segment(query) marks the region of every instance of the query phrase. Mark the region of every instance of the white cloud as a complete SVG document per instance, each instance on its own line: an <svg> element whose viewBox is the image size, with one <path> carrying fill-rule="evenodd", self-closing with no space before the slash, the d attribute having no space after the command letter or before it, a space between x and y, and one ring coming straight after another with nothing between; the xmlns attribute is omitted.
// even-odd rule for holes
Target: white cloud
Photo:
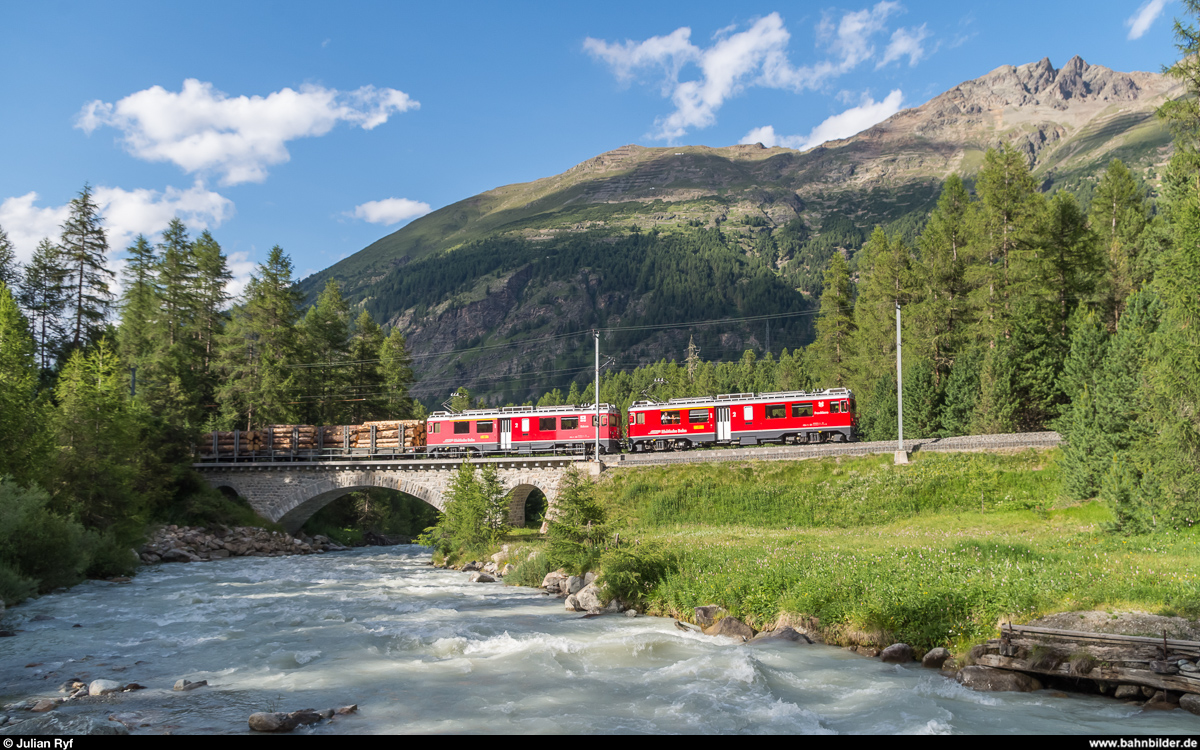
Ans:
<svg viewBox="0 0 1200 750"><path fill-rule="evenodd" d="M423 216L431 211L431 206L427 203L415 201L405 198L390 198L376 201L372 201L356 206L353 212L347 214L374 224L391 225L407 220Z"/></svg>
<svg viewBox="0 0 1200 750"><path fill-rule="evenodd" d="M242 251L228 253L227 260L227 265L232 277L226 288L226 292L234 298L238 298L243 294L251 276L257 268L257 264L250 260L249 253Z"/></svg>
<svg viewBox="0 0 1200 750"><path fill-rule="evenodd" d="M1132 41L1141 38L1156 19L1160 16L1169 0L1149 0L1142 4L1134 15L1127 19L1125 23L1130 29L1127 38Z"/></svg>
<svg viewBox="0 0 1200 750"><path fill-rule="evenodd" d="M168 186L163 192L145 189L126 190L119 188L99 186L93 190L93 199L99 207L109 245L111 258L131 245L137 234L158 235L176 215L194 232L216 228L234 214L234 205L228 199L197 184L185 190ZM0 203L0 225L7 231L21 261L28 261L42 237L57 241L70 210L69 203L59 206L37 207L38 193L31 192L22 196L9 198Z"/></svg>
<svg viewBox="0 0 1200 750"><path fill-rule="evenodd" d="M639 42L628 40L618 44L590 38L584 42L584 50L609 65L617 79L625 84L644 70L663 74L662 92L676 106L672 113L657 119L653 138L674 141L693 129L711 126L724 102L752 85L798 92L818 88L834 77L845 74L875 54L872 38L886 31L886 19L901 8L894 0L883 0L870 8L842 15L838 20L826 15L817 27L818 42L829 51L829 58L810 65L793 66L786 55L790 37L778 12L759 19L744 31L734 33L731 28L721 29L707 49L691 44L691 30L684 26L666 36L658 36ZM921 41L929 35L923 26L892 37L896 59L908 55L913 65L922 55ZM699 69L699 77L681 80L682 70L691 64Z"/></svg>
<svg viewBox="0 0 1200 750"><path fill-rule="evenodd" d="M326 134L340 121L370 130L386 122L391 114L419 107L406 93L394 89L365 86L349 93L306 84L298 92L288 87L263 97L232 97L197 79L187 79L178 93L155 86L129 95L114 104L96 100L83 106L75 126L90 134L102 125L120 129L126 149L138 159L172 162L188 173L217 174L224 185L264 181L269 166L288 161L287 141Z"/></svg>
<svg viewBox="0 0 1200 750"><path fill-rule="evenodd" d="M913 28L900 28L894 32L881 60L876 65L877 70L892 62L907 56L909 60L909 66L915 66L925 55L923 42L930 36L925 23L919 27Z"/></svg>
<svg viewBox="0 0 1200 750"><path fill-rule="evenodd" d="M766 147L781 146L801 150L807 149L828 141L842 139L856 134L888 118L900 110L903 97L901 90L895 89L884 100L877 102L865 94L860 105L828 118L818 125L806 136L789 136L776 134L773 126L763 126L750 131L739 143L745 144L762 143Z"/></svg>

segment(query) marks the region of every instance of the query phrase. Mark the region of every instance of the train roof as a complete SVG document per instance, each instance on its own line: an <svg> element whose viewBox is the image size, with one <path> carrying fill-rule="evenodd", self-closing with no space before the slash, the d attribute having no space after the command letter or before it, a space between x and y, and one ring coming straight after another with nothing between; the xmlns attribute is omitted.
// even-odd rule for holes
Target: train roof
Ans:
<svg viewBox="0 0 1200 750"><path fill-rule="evenodd" d="M475 419L496 418L508 416L527 416L595 413L596 404L576 405L544 406L540 407L528 406L517 406L494 409L482 409L466 410L462 412L449 412L441 411L431 413L427 419ZM603 403L600 406L601 411L609 413L617 411L617 406Z"/></svg>
<svg viewBox="0 0 1200 750"><path fill-rule="evenodd" d="M737 403L757 402L766 400L837 399L854 398L853 393L847 388L835 388L812 392L798 391L758 393L747 393L725 394L714 396L681 398L671 399L666 402L652 401L637 401L631 405L630 409L662 408L667 407L710 406Z"/></svg>

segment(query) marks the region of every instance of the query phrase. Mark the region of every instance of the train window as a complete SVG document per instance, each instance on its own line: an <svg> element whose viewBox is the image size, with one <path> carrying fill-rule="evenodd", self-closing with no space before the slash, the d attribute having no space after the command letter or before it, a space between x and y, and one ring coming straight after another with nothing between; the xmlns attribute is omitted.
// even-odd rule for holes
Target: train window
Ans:
<svg viewBox="0 0 1200 750"><path fill-rule="evenodd" d="M602 415L601 418L601 423L604 427L608 425L608 415Z"/></svg>
<svg viewBox="0 0 1200 750"><path fill-rule="evenodd" d="M453 430L454 434L465 434L470 432L470 423L463 421L457 421L453 423Z"/></svg>
<svg viewBox="0 0 1200 750"><path fill-rule="evenodd" d="M661 414L661 424L666 425L681 424L681 411L663 411Z"/></svg>
<svg viewBox="0 0 1200 750"><path fill-rule="evenodd" d="M849 402L851 412L856 412L856 401L852 399Z"/></svg>
<svg viewBox="0 0 1200 750"><path fill-rule="evenodd" d="M772 404L765 407L765 416L769 419L774 419L785 418L787 412L784 404Z"/></svg>
<svg viewBox="0 0 1200 750"><path fill-rule="evenodd" d="M746 405L743 409L743 419L748 422L753 420L753 405Z"/></svg>
<svg viewBox="0 0 1200 750"><path fill-rule="evenodd" d="M530 428L530 420L527 418L521 418L521 431L527 433Z"/></svg>
<svg viewBox="0 0 1200 750"><path fill-rule="evenodd" d="M431 424L431 432L435 434L440 433L440 422L435 422Z"/></svg>
<svg viewBox="0 0 1200 750"><path fill-rule="evenodd" d="M708 409L695 409L689 411L689 423L693 424L702 423L707 423L709 420L709 413Z"/></svg>
<svg viewBox="0 0 1200 750"><path fill-rule="evenodd" d="M830 413L835 414L840 412L840 406L839 402L835 401L830 401Z"/></svg>
<svg viewBox="0 0 1200 750"><path fill-rule="evenodd" d="M791 405L792 417L811 417L813 414L813 407L811 403L797 403Z"/></svg>
<svg viewBox="0 0 1200 750"><path fill-rule="evenodd" d="M848 401L842 401L842 413L850 413L850 406Z"/></svg>
<svg viewBox="0 0 1200 750"><path fill-rule="evenodd" d="M564 430L573 430L579 428L579 417L561 417L561 428Z"/></svg>
<svg viewBox="0 0 1200 750"><path fill-rule="evenodd" d="M493 420L488 420L484 421L476 421L476 433L488 433L492 432L494 424Z"/></svg>
<svg viewBox="0 0 1200 750"><path fill-rule="evenodd" d="M645 423L645 414L646 413L642 412L637 413L637 418L636 423L640 425Z"/></svg>
<svg viewBox="0 0 1200 750"><path fill-rule="evenodd" d="M556 428L556 420L552 417L547 418L539 418L539 431L554 431Z"/></svg>

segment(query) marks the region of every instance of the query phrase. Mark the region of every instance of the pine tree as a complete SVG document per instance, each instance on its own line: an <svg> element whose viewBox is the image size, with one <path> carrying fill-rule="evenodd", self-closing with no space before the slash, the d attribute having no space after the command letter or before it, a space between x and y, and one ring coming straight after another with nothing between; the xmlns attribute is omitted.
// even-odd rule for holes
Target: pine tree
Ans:
<svg viewBox="0 0 1200 750"><path fill-rule="evenodd" d="M1071 323L1071 347L1065 363L1062 378L1063 390L1068 399L1068 406L1055 426L1063 439L1062 473L1064 489L1069 496L1078 499L1087 499L1095 496L1111 458L1110 452L1105 448L1106 439L1100 432L1096 401L1097 381L1104 363L1108 347L1108 333L1097 314L1080 305L1073 316Z"/></svg>
<svg viewBox="0 0 1200 750"><path fill-rule="evenodd" d="M1145 192L1125 165L1119 159L1113 159L1097 186L1090 206L1089 219L1092 230L1096 233L1106 256L1107 270L1101 286L1110 327L1114 329L1118 326L1126 299L1144 278L1138 243L1138 239L1146 226L1148 214Z"/></svg>
<svg viewBox="0 0 1200 750"><path fill-rule="evenodd" d="M215 361L217 356L218 342L226 321L225 311L231 300L227 288L232 276L225 256L220 246L206 229L192 244L192 254L197 272L196 281L197 286L195 298L198 304L194 328L198 351L201 358L201 401L211 400L216 387Z"/></svg>
<svg viewBox="0 0 1200 750"><path fill-rule="evenodd" d="M380 357L384 339L381 329L365 309L355 322L349 345L349 373L348 392L352 400L348 411L350 423L359 424L365 421L383 419L388 416L386 388L381 368Z"/></svg>
<svg viewBox="0 0 1200 750"><path fill-rule="evenodd" d="M946 181L938 204L920 237L920 262L914 266L914 286L915 298L908 311L911 345L907 349L933 362L934 385L943 387L957 352L963 345L970 307L967 298L966 267L970 197L960 177L953 173Z"/></svg>
<svg viewBox="0 0 1200 750"><path fill-rule="evenodd" d="M501 538L511 529L509 522L509 494L500 481L496 464L488 463L481 468L479 479L479 491L483 508L483 526L487 534L489 549L497 547Z"/></svg>
<svg viewBox="0 0 1200 750"><path fill-rule="evenodd" d="M301 419L311 424L330 424L339 421L350 373L348 365L350 344L350 330L349 307L340 293L340 284L331 278L319 296L316 304L310 307L299 327L300 353L307 366L299 374L298 381L307 402L302 408Z"/></svg>
<svg viewBox="0 0 1200 750"><path fill-rule="evenodd" d="M30 335L27 321L18 307L7 285L0 281L0 443L4 448L0 453L0 477L9 476L24 484L38 478L49 446L38 395L38 370L33 339Z"/></svg>
<svg viewBox="0 0 1200 750"><path fill-rule="evenodd" d="M550 565L561 566L574 573L582 573L593 564L599 542L605 537L606 515L603 508L596 499L594 488L590 480L573 467L563 477L557 499L549 513L549 520L547 533Z"/></svg>
<svg viewBox="0 0 1200 750"><path fill-rule="evenodd" d="M1028 279L1027 261L1036 218L1041 209L1042 201L1023 154L1017 150L1005 148L1000 150L989 149L975 184L980 201L974 204L974 228L968 281L976 291L974 304L980 321L979 330L985 340L993 343L1009 336L1013 300L1021 298Z"/></svg>
<svg viewBox="0 0 1200 750"><path fill-rule="evenodd" d="M22 276L20 264L16 260L15 250L5 230L0 226L0 283L8 287L11 291L16 289Z"/></svg>
<svg viewBox="0 0 1200 750"><path fill-rule="evenodd" d="M293 288L291 261L279 246L275 246L248 283L243 304L235 308L230 322L220 340L220 369L223 379L217 395L222 408L222 420L227 426L249 429L259 425L290 422L294 415L294 377L291 365L296 362L297 340L296 322L299 315L300 293Z"/></svg>
<svg viewBox="0 0 1200 750"><path fill-rule="evenodd" d="M385 385L387 411L394 419L408 419L415 417L417 407L410 395L410 391L415 380L411 357L407 349L405 336L394 327L382 344L379 355L381 374ZM470 408L470 395L465 388L459 388L464 397L455 399L455 407Z"/></svg>
<svg viewBox="0 0 1200 750"><path fill-rule="evenodd" d="M20 302L30 316L39 366L44 373L49 371L56 357L64 349L66 332L63 316L67 302L67 291L64 285L67 274L59 248L44 238L39 244L31 260L24 270L24 278L20 287Z"/></svg>
<svg viewBox="0 0 1200 750"><path fill-rule="evenodd" d="M160 313L158 302L157 285L158 260L153 248L145 237L139 234L132 245L126 250L127 260L124 270L124 286L121 301L121 321L118 336L118 349L123 360L132 367L141 367L143 379L149 373L145 365L154 348L152 331L157 324Z"/></svg>
<svg viewBox="0 0 1200 750"><path fill-rule="evenodd" d="M1055 330L1064 338L1068 336L1068 322L1071 312L1079 302L1092 301L1101 276L1097 273L1103 263L1095 235L1087 225L1086 219L1073 194L1060 190L1048 203L1037 236L1037 256L1034 260L1035 271L1042 295L1049 303L1045 316L1050 329Z"/></svg>
<svg viewBox="0 0 1200 750"><path fill-rule="evenodd" d="M106 265L108 244L99 213L99 208L93 200L90 186L86 184L77 197L71 201L68 218L62 226L62 233L59 246L66 274L63 287L67 290L66 308L68 347L72 349L89 346L102 335L114 298L109 286L116 276Z"/></svg>
<svg viewBox="0 0 1200 750"><path fill-rule="evenodd" d="M840 252L834 252L825 273L815 340L806 350L805 359L809 364L815 385L820 388L846 387L850 381L852 353L851 344L855 329L853 311L853 293L847 264Z"/></svg>
<svg viewBox="0 0 1200 750"><path fill-rule="evenodd" d="M855 329L852 346L854 353L851 386L859 395L859 413L865 415L875 408L889 409L894 419L896 406L887 404L895 398L883 398L877 384L885 377L892 377L892 393L895 394L896 342L896 307L905 305L910 297L912 280L909 248L899 236L890 237L878 227L861 251L859 292L854 311Z"/></svg>

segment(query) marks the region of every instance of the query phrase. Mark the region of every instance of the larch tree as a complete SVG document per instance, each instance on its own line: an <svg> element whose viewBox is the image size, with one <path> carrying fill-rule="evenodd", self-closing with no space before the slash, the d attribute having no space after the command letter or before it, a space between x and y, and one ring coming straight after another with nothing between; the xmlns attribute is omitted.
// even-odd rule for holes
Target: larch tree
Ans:
<svg viewBox="0 0 1200 750"><path fill-rule="evenodd" d="M816 340L806 349L805 360L809 366L816 388L846 387L850 381L852 355L851 342L855 328L853 312L853 290L846 261L840 252L834 252L825 274L816 329Z"/></svg>
<svg viewBox="0 0 1200 750"><path fill-rule="evenodd" d="M970 196L959 176L953 173L946 181L937 205L919 239L920 262L914 265L914 299L908 312L914 347L910 350L929 359L933 365L934 385L941 389L958 352L963 345L969 320L968 288L965 277L969 231Z"/></svg>
<svg viewBox="0 0 1200 750"><path fill-rule="evenodd" d="M30 262L25 266L19 294L20 303L29 314L36 350L39 367L43 372L49 371L58 355L64 348L66 332L64 317L68 290L64 287L67 274L59 248L47 239L43 239L39 244Z"/></svg>
<svg viewBox="0 0 1200 750"><path fill-rule="evenodd" d="M350 313L348 305L341 294L340 283L330 278L314 305L310 307L299 326L299 354L305 365L298 374L297 379L305 402L301 407L302 419L313 424L329 424L335 422L342 409L349 382Z"/></svg>
<svg viewBox="0 0 1200 750"><path fill-rule="evenodd" d="M21 268L16 258L15 250L5 230L0 226L0 284L4 284L11 290L16 289L21 277Z"/></svg>
<svg viewBox="0 0 1200 750"><path fill-rule="evenodd" d="M125 362L132 367L140 367L144 378L148 372L144 365L154 348L153 331L157 324L160 312L157 291L158 261L154 248L144 235L139 234L132 245L126 250L127 261L123 270L124 282L120 305L121 309L121 321L118 333L118 349Z"/></svg>
<svg viewBox="0 0 1200 750"><path fill-rule="evenodd" d="M106 261L108 244L99 209L93 198L90 186L86 184L77 197L71 201L67 220L62 226L59 246L65 271L67 346L71 349L85 347L97 341L104 331L114 298L110 285L115 279L115 273L108 268Z"/></svg>
<svg viewBox="0 0 1200 750"><path fill-rule="evenodd" d="M0 444L5 447L0 453L0 476L11 476L24 483L30 482L38 476L48 446L38 396L38 370L34 343L29 331L28 322L20 310L8 286L0 281Z"/></svg>
<svg viewBox="0 0 1200 750"><path fill-rule="evenodd" d="M193 334L197 340L197 352L200 357L201 385L201 398L205 400L211 399L216 387L215 361L217 354L217 343L226 322L225 313L231 299L227 289L232 277L225 254L208 230L204 230L192 244L192 254L196 268L196 299L197 307Z"/></svg>
<svg viewBox="0 0 1200 750"><path fill-rule="evenodd" d="M407 349L406 337L394 327L381 346L379 356L381 373L383 378L386 394L386 407L391 419L410 419L414 414L415 405L410 395L410 391L416 380L412 365L412 359ZM470 396L465 388L460 388L458 392L465 395L461 398L456 395L454 402L457 408L470 408L471 403Z"/></svg>
<svg viewBox="0 0 1200 750"><path fill-rule="evenodd" d="M1110 329L1118 328L1125 301L1144 278L1137 240L1146 226L1149 213L1145 193L1127 167L1119 160L1113 159L1097 185L1089 210L1089 223L1101 246L1107 270L1101 284L1101 291Z"/></svg>
<svg viewBox="0 0 1200 750"><path fill-rule="evenodd" d="M348 412L349 422L357 424L369 420L379 420L388 417L385 386L380 357L384 339L382 331L365 309L356 320L350 338L347 392L350 399Z"/></svg>

